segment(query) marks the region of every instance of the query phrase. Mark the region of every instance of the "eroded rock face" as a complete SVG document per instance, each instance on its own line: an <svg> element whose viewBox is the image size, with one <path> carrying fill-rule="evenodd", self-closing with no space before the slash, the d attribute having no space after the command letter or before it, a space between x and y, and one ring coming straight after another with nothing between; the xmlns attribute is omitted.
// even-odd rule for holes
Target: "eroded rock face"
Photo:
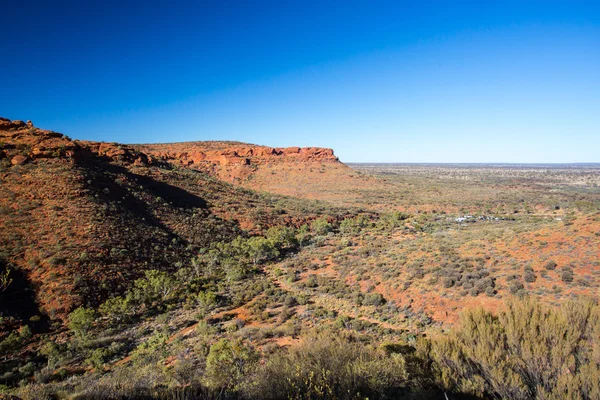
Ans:
<svg viewBox="0 0 600 400"><path fill-rule="evenodd" d="M0 117L0 158L9 158L13 166L28 162L36 162L43 159L65 158L74 162L97 157L113 162L143 166L159 163L165 163L197 169L217 176L228 181L247 178L259 166L275 165L279 163L290 163L294 164L318 162L323 163L335 163L339 162L332 149L313 147L298 147L278 148L235 142L196 142L143 145L126 145L115 143L80 141L74 141L60 133L35 128L32 122L14 121Z"/></svg>
<svg viewBox="0 0 600 400"><path fill-rule="evenodd" d="M224 142L224 149L214 149L219 144L199 142L135 146L142 151L165 161L186 166L194 165L211 164L223 166L260 164L284 162L339 162L332 149L312 147L302 148L298 147L278 148L259 146L247 147L242 144L238 147L229 145Z"/></svg>
<svg viewBox="0 0 600 400"><path fill-rule="evenodd" d="M73 160L79 160L91 157L101 157L113 162L132 163L136 165L146 165L152 162L149 157L130 146L113 143L108 143L81 141L74 141L60 133L35 128L32 122L14 121L4 118L0 118L0 158L9 158L12 165L19 165L31 160L62 158Z"/></svg>
<svg viewBox="0 0 600 400"><path fill-rule="evenodd" d="M27 126L25 122L18 120L11 121L10 119L0 117L0 131L8 131L23 128Z"/></svg>

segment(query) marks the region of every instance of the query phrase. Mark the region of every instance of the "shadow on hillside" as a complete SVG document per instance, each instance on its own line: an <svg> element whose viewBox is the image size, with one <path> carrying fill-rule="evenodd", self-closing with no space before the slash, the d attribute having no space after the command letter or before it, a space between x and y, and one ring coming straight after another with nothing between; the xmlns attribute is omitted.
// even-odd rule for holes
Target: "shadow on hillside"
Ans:
<svg viewBox="0 0 600 400"><path fill-rule="evenodd" d="M158 181L148 176L135 174L128 169L122 166L114 164L91 152L84 150L87 153L78 159L78 164L92 170L97 171L95 186L99 183L109 188L110 192L106 194L106 200L121 201L131 211L135 213L141 212L140 207L147 208L147 205L141 201L132 197L125 189L116 184L111 179L102 179L104 173L119 174L125 175L129 179L133 181L138 182L143 189L149 192L156 198L160 197L174 207L187 209L194 208L208 209L208 204L204 199L176 186L170 185L166 183ZM147 212L144 214L151 214Z"/></svg>
<svg viewBox="0 0 600 400"><path fill-rule="evenodd" d="M209 209L206 200L183 189L154 179L148 176L136 174L122 166L116 165L90 152L85 156L80 158L78 164L94 174L94 180L90 187L105 204L112 202L118 202L125 212L130 214L167 232L171 235L177 236L172 230L163 224L155 215L152 209L153 205L134 196L125 188L117 184L112 177L105 174L123 175L129 180L138 184L141 189L156 199L161 199L172 207L182 209Z"/></svg>
<svg viewBox="0 0 600 400"><path fill-rule="evenodd" d="M37 332L45 332L49 327L49 320L47 316L41 312L35 298L35 292L25 275L19 270L13 268L9 268L12 281L5 291L0 292L0 315L6 317L10 316L21 320L28 324ZM0 259L0 271L4 271L8 265L4 260ZM29 321L33 316L38 316L39 320Z"/></svg>
<svg viewBox="0 0 600 400"><path fill-rule="evenodd" d="M194 208L208 209L208 204L204 199L181 188L153 179L150 177L133 173L122 167L116 167L121 169L121 173L123 173L132 179L136 180L155 196L161 198L175 207L187 209Z"/></svg>

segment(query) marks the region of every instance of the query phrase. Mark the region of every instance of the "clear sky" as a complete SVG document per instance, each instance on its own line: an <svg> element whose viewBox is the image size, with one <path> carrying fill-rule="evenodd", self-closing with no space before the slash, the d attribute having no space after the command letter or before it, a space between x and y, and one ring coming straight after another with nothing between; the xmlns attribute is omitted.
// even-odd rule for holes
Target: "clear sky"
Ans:
<svg viewBox="0 0 600 400"><path fill-rule="evenodd" d="M16 1L3 2L0 12L0 116L15 119L30 119L38 126L65 133L74 138L132 143L204 140L235 140L273 146L331 146L345 162L600 162L600 2L556 1L338 1L130 1Z"/></svg>

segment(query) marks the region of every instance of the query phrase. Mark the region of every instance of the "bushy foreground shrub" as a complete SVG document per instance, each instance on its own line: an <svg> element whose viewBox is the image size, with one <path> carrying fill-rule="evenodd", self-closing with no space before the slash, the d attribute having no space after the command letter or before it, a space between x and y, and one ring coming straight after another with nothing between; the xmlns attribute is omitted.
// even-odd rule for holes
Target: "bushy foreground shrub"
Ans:
<svg viewBox="0 0 600 400"><path fill-rule="evenodd" d="M213 343L203 351L184 352L175 357L167 336L158 333L131 353L131 364L118 366L106 373L87 374L78 379L46 386L28 385L15 392L23 398L53 398L53 393L79 393L79 399L98 398L174 398L185 399L218 398L270 399L444 398L443 390L453 398L471 398L464 395L482 398L513 399L600 399L600 307L591 300L581 300L556 307L542 304L537 300L525 297L509 300L497 314L478 309L463 314L459 325L449 331L418 340L416 350L408 345L391 344L381 347L362 341L342 330L328 333L310 332L299 345L263 353L240 339L205 337ZM104 360L101 356L96 364L101 365Z"/></svg>
<svg viewBox="0 0 600 400"><path fill-rule="evenodd" d="M479 396L507 399L600 399L600 311L598 305L589 300L565 303L559 307L544 305L535 299L525 298L508 301L505 308L496 315L480 309L469 311L463 315L459 326L447 334L437 336L423 346L425 350L423 356L430 359L440 384L447 389Z"/></svg>
<svg viewBox="0 0 600 400"><path fill-rule="evenodd" d="M420 374L415 371L411 356L373 348L352 338L344 338L337 334L312 334L304 340L302 344L289 350L275 354L258 370L256 380L247 396L253 398L276 399L312 399L403 398L424 390L417 378Z"/></svg>

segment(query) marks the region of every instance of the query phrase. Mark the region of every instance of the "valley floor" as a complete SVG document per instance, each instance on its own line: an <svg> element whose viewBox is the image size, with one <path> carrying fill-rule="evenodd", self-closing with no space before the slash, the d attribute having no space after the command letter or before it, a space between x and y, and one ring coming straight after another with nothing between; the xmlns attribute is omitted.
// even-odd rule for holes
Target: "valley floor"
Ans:
<svg viewBox="0 0 600 400"><path fill-rule="evenodd" d="M376 165L323 165L312 171L324 180L295 180L283 164L232 185L265 191L260 195L250 191L241 192L246 203L268 201L284 215L293 213L294 219L269 217L269 226L246 222L247 229L230 229L218 240L186 250L195 252L175 268L150 268L99 303L85 303L48 329L35 328L35 316L7 332L0 343L3 361L0 372L0 391L26 398L266 398L427 398L431 395L530 398L596 398L600 367L597 306L600 284L600 169L594 167L560 168ZM520 323L570 338L569 324L576 322L584 334L577 337L572 348L557 342L550 347L563 348L565 361L576 356L578 365L557 364L552 348L542 350L548 372L532 378L527 371L529 359L523 354L492 371L481 366L498 360L476 358L494 350L480 347L492 336L477 338L489 324L489 332L505 351L517 354L524 344L515 344L512 330ZM169 173L169 185L179 178L190 191L190 172L176 168ZM180 206L177 230L193 233L194 229L181 230L184 224L196 224ZM226 216L231 209L206 206ZM483 330L469 331L470 322L476 321ZM514 316L525 310L531 317L522 320ZM502 374L512 377L510 383L497 381ZM299 218L306 209L306 221Z"/></svg>

